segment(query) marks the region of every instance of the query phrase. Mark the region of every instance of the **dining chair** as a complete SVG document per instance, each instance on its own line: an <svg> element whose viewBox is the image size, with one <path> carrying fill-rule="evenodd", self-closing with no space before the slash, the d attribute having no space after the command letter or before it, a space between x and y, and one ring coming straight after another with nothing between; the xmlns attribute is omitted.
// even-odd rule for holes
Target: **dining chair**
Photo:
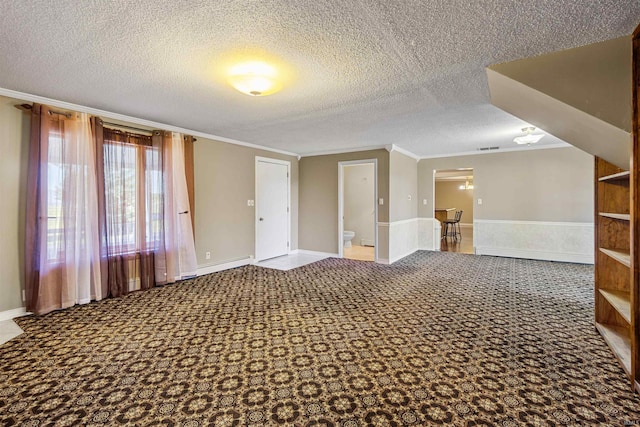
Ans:
<svg viewBox="0 0 640 427"><path fill-rule="evenodd" d="M462 209L458 211L456 211L453 219L448 219L444 221L445 227L445 237L451 237L456 241L460 235L460 240L462 238L460 226L460 221L463 213Z"/></svg>

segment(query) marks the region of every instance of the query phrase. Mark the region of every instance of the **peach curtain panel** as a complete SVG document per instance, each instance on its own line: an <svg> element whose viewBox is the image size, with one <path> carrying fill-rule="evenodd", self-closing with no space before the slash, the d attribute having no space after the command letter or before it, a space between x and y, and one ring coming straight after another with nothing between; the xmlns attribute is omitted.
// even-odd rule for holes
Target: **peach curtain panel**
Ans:
<svg viewBox="0 0 640 427"><path fill-rule="evenodd" d="M46 106L34 104L31 116L32 130L29 151L26 233L26 289L28 310L39 314L103 298L100 270L100 252L99 247L96 157L88 115L81 113L62 113L54 111Z"/></svg>
<svg viewBox="0 0 640 427"><path fill-rule="evenodd" d="M194 241L193 229L185 163L185 144L182 134L175 132L154 132L154 145L163 145L164 191L164 258L165 264L159 267L164 271L158 272L159 276L164 276L167 283L196 275L197 264Z"/></svg>

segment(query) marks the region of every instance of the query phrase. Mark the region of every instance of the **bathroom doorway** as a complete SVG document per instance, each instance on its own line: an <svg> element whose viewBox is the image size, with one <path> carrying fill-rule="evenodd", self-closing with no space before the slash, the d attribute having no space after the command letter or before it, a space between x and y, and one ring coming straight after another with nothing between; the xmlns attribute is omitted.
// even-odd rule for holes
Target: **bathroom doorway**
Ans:
<svg viewBox="0 0 640 427"><path fill-rule="evenodd" d="M339 162L339 216L338 227L339 233L338 244L340 257L364 261L377 261L377 248L377 159Z"/></svg>
<svg viewBox="0 0 640 427"><path fill-rule="evenodd" d="M472 168L458 168L460 169L440 170L434 171L434 216L441 224L441 231L440 250L444 251L474 254L473 233L474 201L474 176ZM456 219L456 212L461 212L457 222L453 223ZM444 224L446 219L449 224Z"/></svg>

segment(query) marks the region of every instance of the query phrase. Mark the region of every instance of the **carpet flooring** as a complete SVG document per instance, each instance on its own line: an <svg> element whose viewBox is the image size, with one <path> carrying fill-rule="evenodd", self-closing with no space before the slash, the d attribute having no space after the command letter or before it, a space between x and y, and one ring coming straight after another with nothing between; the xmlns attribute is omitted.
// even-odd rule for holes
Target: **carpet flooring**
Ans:
<svg viewBox="0 0 640 427"><path fill-rule="evenodd" d="M26 333L0 347L0 422L4 425L270 426L381 426L436 425L499 426L622 425L640 421L640 399L632 393L623 371L593 326L593 271L592 266L436 252L418 252L390 266L342 259L328 259L287 272L248 265L169 286L17 321Z"/></svg>

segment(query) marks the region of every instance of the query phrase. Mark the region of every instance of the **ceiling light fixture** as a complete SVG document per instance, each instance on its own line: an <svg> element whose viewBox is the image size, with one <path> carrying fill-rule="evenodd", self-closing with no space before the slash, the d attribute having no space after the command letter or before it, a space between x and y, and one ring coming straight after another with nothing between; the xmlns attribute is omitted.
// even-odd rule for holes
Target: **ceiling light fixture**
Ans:
<svg viewBox="0 0 640 427"><path fill-rule="evenodd" d="M466 181L464 185L460 185L459 188L461 190L472 190L474 189L474 185L473 184L469 184L469 181Z"/></svg>
<svg viewBox="0 0 640 427"><path fill-rule="evenodd" d="M270 95L280 90L282 86L278 79L278 72L274 67L264 62L258 61L251 61L233 65L228 72L228 82L237 90L251 96L263 96Z"/></svg>
<svg viewBox="0 0 640 427"><path fill-rule="evenodd" d="M521 145L527 144L526 145L537 143L540 139L544 137L544 134L532 135L536 128L532 126L528 127L522 128L522 132L526 135L514 138L514 142Z"/></svg>

